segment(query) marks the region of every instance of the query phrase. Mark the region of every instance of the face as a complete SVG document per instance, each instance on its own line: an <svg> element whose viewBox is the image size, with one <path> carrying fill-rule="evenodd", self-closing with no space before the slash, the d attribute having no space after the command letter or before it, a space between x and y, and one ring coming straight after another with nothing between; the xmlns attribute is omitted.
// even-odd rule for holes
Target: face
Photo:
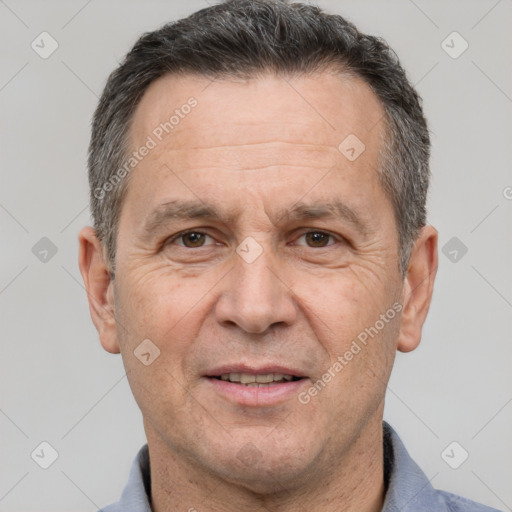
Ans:
<svg viewBox="0 0 512 512"><path fill-rule="evenodd" d="M142 411L148 440L189 465L257 490L306 481L340 461L367 425L381 422L384 394L401 334L405 285L398 268L398 236L391 202L380 185L378 173L383 110L374 93L362 81L326 73L312 77L284 78L270 76L244 81L211 81L196 77L162 77L149 87L135 113L131 134L132 148L150 147L131 172L119 222L115 280L105 284L114 319L99 326L102 343L111 352L121 351L133 394Z"/></svg>

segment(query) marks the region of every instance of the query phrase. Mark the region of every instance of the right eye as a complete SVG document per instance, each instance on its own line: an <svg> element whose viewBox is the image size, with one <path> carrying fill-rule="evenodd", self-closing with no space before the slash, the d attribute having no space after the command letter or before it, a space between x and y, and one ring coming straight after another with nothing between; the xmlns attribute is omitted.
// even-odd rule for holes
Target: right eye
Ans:
<svg viewBox="0 0 512 512"><path fill-rule="evenodd" d="M183 242L183 243L177 245L191 249L196 248L205 247L204 242L206 237L211 238L210 236L202 232L193 230L188 230L175 235L165 242L165 245L171 244L179 240Z"/></svg>

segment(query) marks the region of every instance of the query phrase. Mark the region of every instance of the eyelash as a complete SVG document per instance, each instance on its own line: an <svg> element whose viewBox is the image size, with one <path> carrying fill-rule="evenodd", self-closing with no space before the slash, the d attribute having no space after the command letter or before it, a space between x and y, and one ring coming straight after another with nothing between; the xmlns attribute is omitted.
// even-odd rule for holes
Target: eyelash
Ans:
<svg viewBox="0 0 512 512"><path fill-rule="evenodd" d="M194 233L203 235L208 236L213 239L214 238L202 231L195 229L191 229L189 230L183 231L171 237L164 242L164 246L169 245L188 234ZM300 238L305 235L312 233L320 234L328 236L338 242L342 242L346 241L341 237L338 237L327 231L319 230L310 230L302 233L299 237ZM327 246L319 247L315 247L307 246L308 248L315 249L325 249L336 244L328 244ZM179 245L185 249L201 249L208 246L191 247L187 247L183 245Z"/></svg>

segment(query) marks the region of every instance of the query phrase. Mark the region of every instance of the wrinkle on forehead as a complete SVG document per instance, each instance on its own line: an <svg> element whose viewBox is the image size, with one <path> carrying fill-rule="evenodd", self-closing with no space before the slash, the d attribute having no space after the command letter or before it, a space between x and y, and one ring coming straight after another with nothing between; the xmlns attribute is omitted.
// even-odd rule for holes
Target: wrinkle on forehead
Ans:
<svg viewBox="0 0 512 512"><path fill-rule="evenodd" d="M249 144L235 144L204 147L188 147L184 149L169 149L166 153L166 160L171 163L174 172L180 172L188 170L217 169L232 171L270 170L278 166L291 166L297 168L305 168L322 171L332 168L339 160L340 154L338 148L333 146L316 144L298 144L273 140L269 141L256 142Z"/></svg>
<svg viewBox="0 0 512 512"><path fill-rule="evenodd" d="M151 84L143 96L132 119L131 134L134 148L142 144L159 124L169 120L173 113L193 97L197 104L157 145L171 149L256 144L263 141L279 141L297 144L326 145L336 149L344 138L353 132L369 146L377 140L379 130L374 129L385 114L380 101L364 80L325 73L287 80L282 77L271 76L239 82L227 80L211 82L198 77L165 75Z"/></svg>

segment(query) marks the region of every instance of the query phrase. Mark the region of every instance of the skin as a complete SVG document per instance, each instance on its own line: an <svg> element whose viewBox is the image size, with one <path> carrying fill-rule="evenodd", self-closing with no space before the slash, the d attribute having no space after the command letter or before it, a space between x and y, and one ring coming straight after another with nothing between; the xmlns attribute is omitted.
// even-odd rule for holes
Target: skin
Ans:
<svg viewBox="0 0 512 512"><path fill-rule="evenodd" d="M417 347L432 295L437 265L437 231L429 225L422 229L414 246L405 279L399 271L398 233L391 203L381 187L377 174L383 110L373 91L360 80L325 72L307 77L262 76L251 80L210 81L198 76L166 76L150 84L135 113L131 129L132 146L136 150L162 121L193 96L199 104L131 172L119 223L115 280L110 280L103 251L92 227L84 227L79 235L81 272L87 289L91 315L104 349L112 353L121 353L133 394L142 412L150 452L152 508L157 512L180 510L255 511L337 510L365 512L381 510L385 493L382 458L382 422L385 392L397 349L406 352ZM296 394L272 405L244 405L219 394L204 376L210 368L229 363L291 365L305 375ZM158 205L177 198L203 201L235 214L230 220L171 220L152 233L144 233L145 222ZM308 390L350 347L352 341L398 301L402 309L307 405L298 401L298 392ZM298 201L323 201L340 198L364 223L364 232L344 218L285 220L278 212L287 211ZM337 148L349 134L356 134L367 148L355 161L349 161ZM146 367L132 352L147 337L159 348L161 355ZM235 250L247 236L256 240L264 252L249 264ZM208 236L192 239L171 237L191 228Z"/></svg>

